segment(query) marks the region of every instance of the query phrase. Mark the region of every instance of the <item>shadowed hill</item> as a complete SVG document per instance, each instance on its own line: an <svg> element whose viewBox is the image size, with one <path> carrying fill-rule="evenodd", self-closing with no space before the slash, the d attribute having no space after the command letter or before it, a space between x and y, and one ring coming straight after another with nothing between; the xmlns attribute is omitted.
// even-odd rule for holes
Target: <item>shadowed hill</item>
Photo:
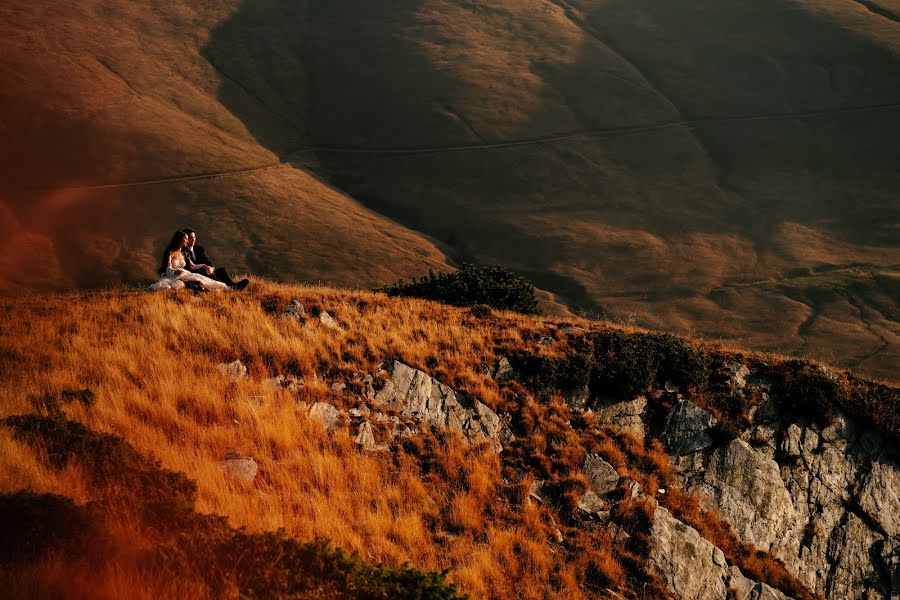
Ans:
<svg viewBox="0 0 900 600"><path fill-rule="evenodd" d="M332 181L374 209L439 240L455 259L502 263L519 270L579 308L662 327L742 340L758 347L818 355L885 375L894 370L898 330L895 301L889 308L865 294L838 294L823 307L783 292L780 280L796 289L798 271L815 288L816 273L844 267L848 285L860 290L880 272L893 279L900 259L896 194L900 108L900 27L852 3L525 2L401 2L382 5L346 0L308 3L306 13L285 13L278 2L248 3L214 31L205 53L223 62L239 32L267 31L246 42L232 75L247 81L262 81L306 123L319 169ZM303 81L291 81L282 67L286 62L303 66ZM267 16L277 9L284 17L282 29L273 28ZM764 294L742 288L754 281L771 284ZM282 137L259 134L264 144L284 145ZM838 322L820 317L822 310L841 313ZM848 320L858 332L845 337ZM825 343L823 336L848 342ZM310 154L293 157L301 165Z"/></svg>

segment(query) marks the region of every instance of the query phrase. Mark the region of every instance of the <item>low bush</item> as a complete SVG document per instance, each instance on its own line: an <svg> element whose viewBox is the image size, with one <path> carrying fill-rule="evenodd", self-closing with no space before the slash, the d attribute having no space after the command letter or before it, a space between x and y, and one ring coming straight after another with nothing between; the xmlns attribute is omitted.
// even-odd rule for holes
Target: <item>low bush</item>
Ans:
<svg viewBox="0 0 900 600"><path fill-rule="evenodd" d="M436 301L455 306L475 307L482 306L528 314L539 314L539 309L535 295L535 288L529 281L500 266L486 267L465 264L462 268L454 272L448 273L429 271L428 275L420 279L414 278L409 284L401 280L395 283L376 290L391 296L413 297ZM483 313L484 309L480 307L479 311Z"/></svg>
<svg viewBox="0 0 900 600"><path fill-rule="evenodd" d="M0 423L13 430L15 437L35 447L44 449L51 465L55 468L62 468L71 461L75 461L85 469L94 485L105 488L113 488L126 492L136 489L142 490L147 503L158 502L193 505L197 492L197 485L183 474L163 469L158 462L142 456L121 437L92 431L80 423L57 417L47 417L31 414L6 417Z"/></svg>
<svg viewBox="0 0 900 600"><path fill-rule="evenodd" d="M847 387L841 379L801 361L790 361L784 365L783 378L780 391L780 401L782 410L788 414L811 419L821 426L826 426L834 420L834 408L847 404L848 392Z"/></svg>
<svg viewBox="0 0 900 600"><path fill-rule="evenodd" d="M0 530L4 531L0 539L0 565L32 561L51 551L66 556L84 556L90 548L100 548L107 540L94 516L82 507L76 506L70 498L51 494L38 494L27 491L20 491L13 494L0 494Z"/></svg>

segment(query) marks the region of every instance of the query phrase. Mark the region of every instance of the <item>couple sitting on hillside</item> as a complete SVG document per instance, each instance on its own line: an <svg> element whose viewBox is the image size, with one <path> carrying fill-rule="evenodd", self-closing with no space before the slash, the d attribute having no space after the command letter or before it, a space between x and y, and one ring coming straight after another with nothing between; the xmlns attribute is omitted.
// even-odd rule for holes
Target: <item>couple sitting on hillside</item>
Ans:
<svg viewBox="0 0 900 600"><path fill-rule="evenodd" d="M226 269L213 267L203 248L195 245L196 233L191 229L185 229L174 234L163 255L159 272L161 280L149 286L151 290L188 288L203 291L224 290L229 289L244 290L250 282L247 278L234 282Z"/></svg>

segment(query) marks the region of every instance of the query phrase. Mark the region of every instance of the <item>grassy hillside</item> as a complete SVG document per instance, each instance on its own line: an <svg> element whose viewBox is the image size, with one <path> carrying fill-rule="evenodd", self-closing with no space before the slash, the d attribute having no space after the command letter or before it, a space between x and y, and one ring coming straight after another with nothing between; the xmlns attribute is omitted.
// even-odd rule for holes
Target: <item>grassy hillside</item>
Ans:
<svg viewBox="0 0 900 600"><path fill-rule="evenodd" d="M666 455L657 441L647 442L572 412L552 388L593 371L611 395L624 398L667 379L685 387L698 402L714 402L716 395L703 393L711 366L731 356L716 349L599 322L534 318L508 313L482 314L423 301L317 287L280 286L256 280L249 293L193 295L183 292L153 294L134 290L39 296L2 302L8 318L0 330L0 416L39 414L5 421L0 428L0 493L4 502L34 519L66 509L86 528L69 540L63 530L50 548L70 553L22 555L17 568L0 572L25 597L44 597L60 586L86 596L116 596L139 587L164 596L177 587L202 598L255 586L321 586L330 581L367 581L369 585L444 585L422 573L449 570L446 580L478 598L604 597L610 588L635 598L661 598L668 594L645 564L648 502L624 495L613 510L615 521L633 537L613 539L608 530L581 524L573 509L586 485L577 465L586 452L597 452L679 517L711 538L746 573L799 597L812 597L777 562L741 542L717 516L700 509L696 498L679 491ZM346 410L359 405L364 376L386 359L401 359L506 415L517 439L499 456L486 444L468 444L458 435L430 430L391 443L390 453L358 450L352 429L342 424L329 434L301 408L323 400ZM897 439L900 417L887 398L896 392L849 376L842 407ZM260 471L250 484L229 477L218 464L227 448L256 460ZM500 356L521 356L522 380L500 383L490 375ZM315 556L315 567L284 579L280 565L295 555ZM290 299L300 299L310 315L304 324L279 315ZM247 365L248 376L232 382L216 366L235 359ZM308 542L326 539L342 552L357 553L356 564ZM274 388L269 379L281 374L304 381L299 389ZM279 558L265 565L240 561L241 549ZM787 374L799 368L774 356L756 358ZM36 501L13 495L22 490L65 497ZM328 327L311 315L328 310L341 328ZM582 356L592 344L603 358L594 366ZM726 421L743 417L723 407L709 406ZM535 479L544 480L540 502L530 496ZM815 378L807 377L796 384L814 390ZM87 535L97 523L104 535ZM284 537L262 535L282 528Z"/></svg>
<svg viewBox="0 0 900 600"><path fill-rule="evenodd" d="M6 2L0 9L0 77L4 82L0 96L0 160L5 166L0 175L0 229L3 233L0 285L5 292L91 286L152 278L165 242L177 228L194 227L214 259L233 268L297 279L369 286L446 264L442 253L431 242L374 213L319 179L282 161L279 147L259 145L255 132L285 129L285 121L269 112L256 93L230 81L202 56L211 30L238 9L240 2L224 0L198 6L190 2L142 2L94 0L69 6L53 2ZM253 122L253 132L232 112L243 103L249 107L240 114ZM291 128L285 139L298 140L301 134Z"/></svg>
<svg viewBox="0 0 900 600"><path fill-rule="evenodd" d="M754 348L815 356L884 377L895 376L899 330L895 289L900 258L897 168L900 127L900 28L889 0L724 2L433 0L411 2L219 0L201 8L176 0L150 6L118 0L93 0L73 8L17 2L3 6L3 77L12 83L0 99L7 135L0 137L0 159L9 165L0 182L1 220L9 241L0 269L8 289L81 285L151 276L157 248L171 228L197 227L221 262L264 275L369 286L463 260L505 264L559 296L569 307L642 325L732 340ZM115 188L23 192L23 188L176 179L185 175L211 177Z"/></svg>

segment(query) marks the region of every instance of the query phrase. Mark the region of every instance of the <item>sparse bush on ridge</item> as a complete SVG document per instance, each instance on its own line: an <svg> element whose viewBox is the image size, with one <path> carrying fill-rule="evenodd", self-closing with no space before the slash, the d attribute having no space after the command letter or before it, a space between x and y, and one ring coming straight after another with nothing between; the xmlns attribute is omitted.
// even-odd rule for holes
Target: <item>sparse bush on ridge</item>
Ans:
<svg viewBox="0 0 900 600"><path fill-rule="evenodd" d="M582 338L585 349L570 352L564 357L544 356L525 351L513 353L510 360L529 388L540 396L556 391L566 394L587 385L593 397L606 396L619 399L630 398L668 382L684 388L703 386L709 379L710 357L703 349L669 334L627 333L615 330L590 333Z"/></svg>
<svg viewBox="0 0 900 600"><path fill-rule="evenodd" d="M485 316L483 307L490 307L502 310L508 310L525 314L539 314L540 310L537 303L534 286L527 280L500 266L484 267L468 264L464 264L459 270L448 273L429 271L428 275L420 279L414 278L407 284L403 280L376 290L391 296L413 297L441 302L449 305L471 307L481 313L475 316Z"/></svg>

